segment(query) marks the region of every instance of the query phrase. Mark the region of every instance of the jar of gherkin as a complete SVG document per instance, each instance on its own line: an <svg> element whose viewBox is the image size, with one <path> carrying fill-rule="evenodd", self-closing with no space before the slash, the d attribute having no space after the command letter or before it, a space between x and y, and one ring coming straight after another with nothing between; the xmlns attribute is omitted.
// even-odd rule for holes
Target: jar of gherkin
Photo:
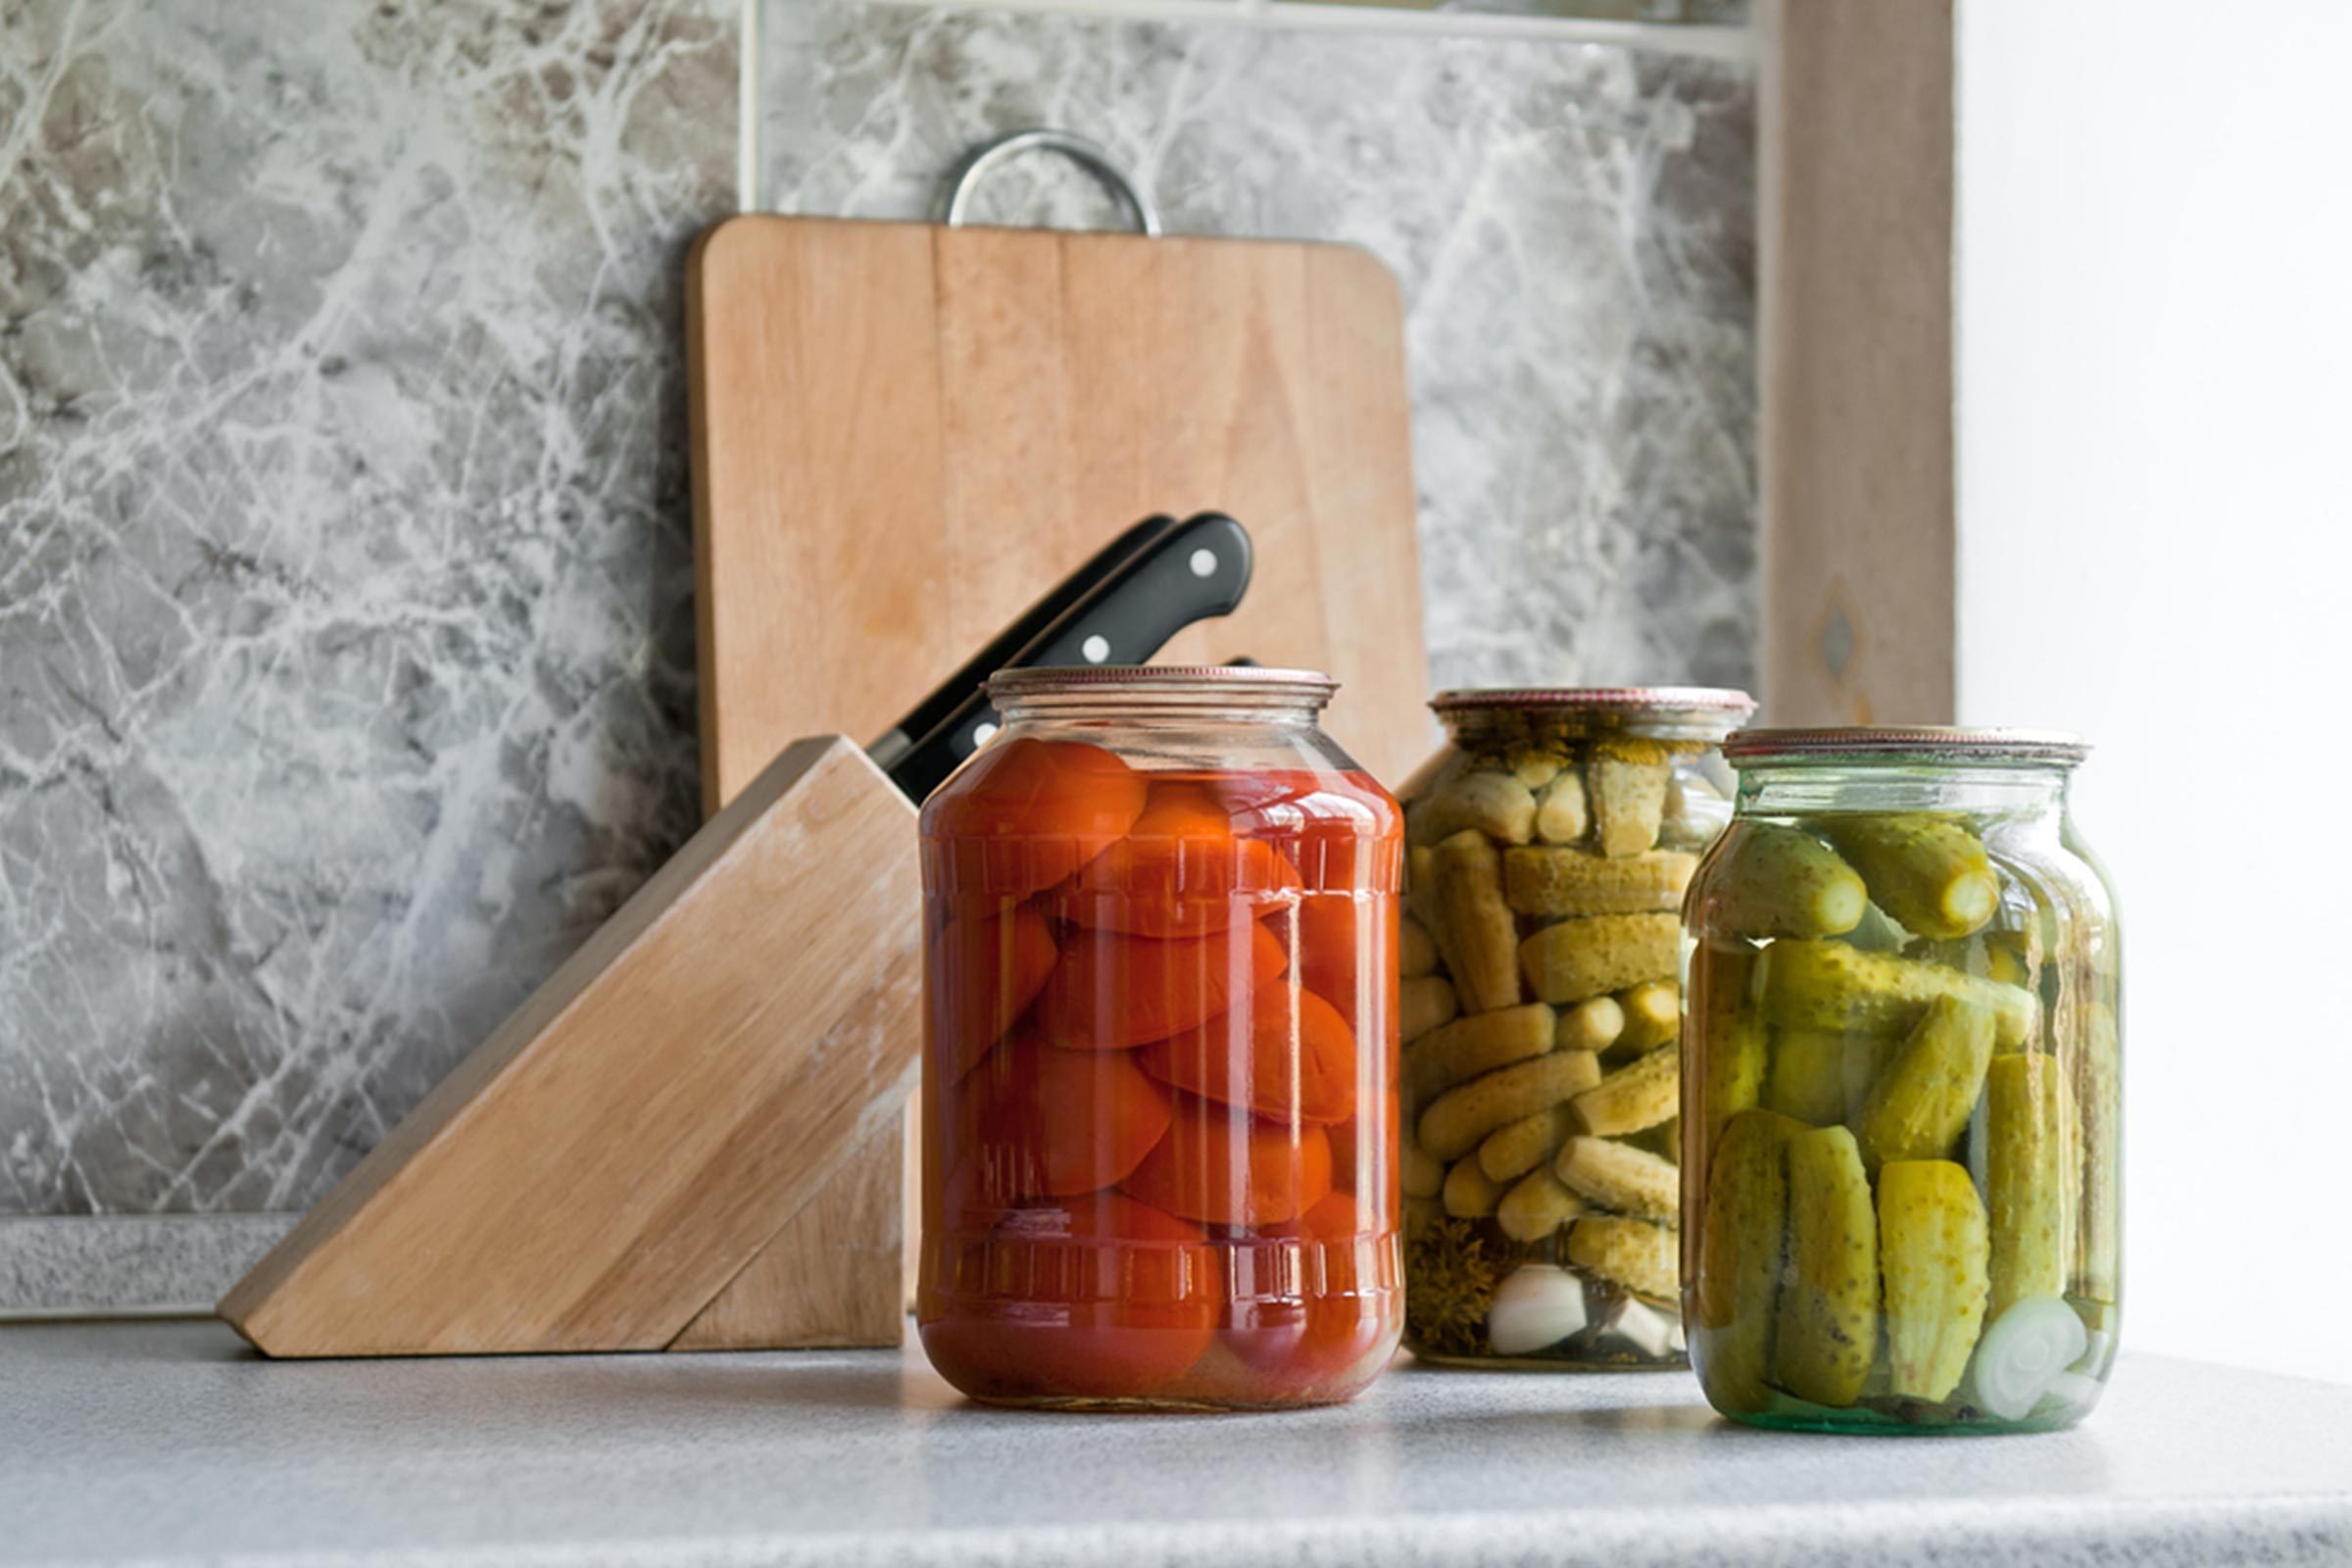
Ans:
<svg viewBox="0 0 2352 1568"><path fill-rule="evenodd" d="M1735 818L1697 872L1688 896L1690 1008L1684 1085L1684 1303L1692 1359L1710 1401L1725 1414L1763 1427L1837 1431L2036 1431L2072 1426L2095 1404L2114 1358L2119 1303L2120 954L2113 892L2068 816L2068 780L2087 749L2076 738L2022 731L1952 729L1743 730L1725 749L1740 777Z"/></svg>
<svg viewBox="0 0 2352 1568"><path fill-rule="evenodd" d="M1682 1366L1686 1356L1678 1310L1680 906L1700 855L1729 818L1729 775L1717 746L1754 706L1739 691L1687 688L1449 691L1434 702L1449 740L1405 787L1407 914L1400 944L1407 1347L1425 1361L1548 1369Z"/></svg>

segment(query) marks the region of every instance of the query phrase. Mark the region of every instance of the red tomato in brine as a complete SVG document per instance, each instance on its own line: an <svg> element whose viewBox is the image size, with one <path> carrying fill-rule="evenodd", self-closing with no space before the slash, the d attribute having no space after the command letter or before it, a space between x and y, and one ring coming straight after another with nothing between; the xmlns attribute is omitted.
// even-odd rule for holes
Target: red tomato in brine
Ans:
<svg viewBox="0 0 2352 1568"><path fill-rule="evenodd" d="M1293 1218L1323 1199L1332 1189L1332 1160L1325 1129L1313 1123L1288 1127L1256 1118L1240 1109L1187 1097L1179 1100L1168 1133L1121 1184L1128 1195L1183 1217L1219 1225L1265 1226Z"/></svg>
<svg viewBox="0 0 2352 1568"><path fill-rule="evenodd" d="M1049 923L1026 904L1008 913L980 912L951 916L938 935L926 984L931 1008L932 1048L949 1082L959 1078L984 1056L1035 998L1054 967L1057 952Z"/></svg>
<svg viewBox="0 0 2352 1568"><path fill-rule="evenodd" d="M1063 880L1125 835L1145 809L1148 780L1111 752L1086 743L1021 738L987 748L924 806L921 827L930 860L930 892L935 896L1002 895L1020 899Z"/></svg>
<svg viewBox="0 0 2352 1568"><path fill-rule="evenodd" d="M1211 1101L1245 1107L1277 1120L1345 1121L1355 1113L1356 1049L1354 1037L1335 1006L1312 993L1271 984L1258 988L1249 1008L1236 1007L1175 1037L1144 1046L1136 1054L1145 1071L1161 1081Z"/></svg>
<svg viewBox="0 0 2352 1568"><path fill-rule="evenodd" d="M1005 1205L1035 1199L1084 1194L1111 1187L1128 1175L1166 1134L1172 1118L1171 1095L1141 1070L1129 1054L1063 1051L1018 1035L957 1086L956 1148L946 1152L950 1165L967 1165L977 1173L971 1192L977 1201Z"/></svg>
<svg viewBox="0 0 2352 1568"><path fill-rule="evenodd" d="M1041 1033L1055 1045L1077 1050L1125 1050L1189 1029L1248 999L1256 987L1278 978L1289 962L1281 942L1255 921L1197 939L1158 940L1078 928L1066 931L1058 959L1040 996L1035 1016Z"/></svg>
<svg viewBox="0 0 2352 1568"><path fill-rule="evenodd" d="M1156 938L1199 937L1252 917L1298 889L1298 874L1288 858L1268 842L1235 836L1225 809L1202 784L1185 781L1164 781L1152 784L1146 808L1129 832L1054 891L1054 907L1059 917L1085 926Z"/></svg>
<svg viewBox="0 0 2352 1568"><path fill-rule="evenodd" d="M1400 1295L1383 1291L1377 1267L1367 1266L1366 1251L1388 1245L1371 1229L1354 1197L1333 1192L1293 1221L1263 1228L1261 1237L1297 1242L1317 1250L1319 1257L1301 1260L1295 1274L1321 1282L1317 1294L1295 1298L1237 1301L1230 1305L1219 1336L1237 1359L1264 1376L1270 1389L1293 1397L1307 1393L1343 1396L1375 1375L1394 1352L1402 1327Z"/></svg>
<svg viewBox="0 0 2352 1568"><path fill-rule="evenodd" d="M1215 1262L1199 1227L1119 1194L1105 1193L1013 1211L998 1223L990 1247L1005 1277L1022 1281L1021 1295L999 1301L964 1295L918 1328L933 1364L957 1388L982 1397L1113 1400L1143 1396L1186 1374L1212 1340L1220 1312Z"/></svg>

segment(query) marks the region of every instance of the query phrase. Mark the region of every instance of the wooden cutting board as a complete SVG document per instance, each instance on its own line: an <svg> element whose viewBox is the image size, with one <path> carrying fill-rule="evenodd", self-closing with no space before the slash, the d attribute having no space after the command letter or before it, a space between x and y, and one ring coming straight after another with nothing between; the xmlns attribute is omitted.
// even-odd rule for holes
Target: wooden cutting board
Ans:
<svg viewBox="0 0 2352 1568"><path fill-rule="evenodd" d="M1239 657L1328 670L1343 683L1327 730L1380 777L1397 780L1430 749L1401 303L1392 274L1368 252L1335 245L744 216L709 230L688 264L688 305L696 503L703 770L707 808L716 810L796 736L831 731L875 738L1017 613L1124 526L1152 513L1229 512L1252 533L1255 576L1240 612L1191 629L1166 647L1162 662L1217 662ZM813 1284L876 1264L841 1250L897 1225L899 1136L894 1131L797 1218L721 1298L739 1343L786 1344L844 1331L808 1298Z"/></svg>

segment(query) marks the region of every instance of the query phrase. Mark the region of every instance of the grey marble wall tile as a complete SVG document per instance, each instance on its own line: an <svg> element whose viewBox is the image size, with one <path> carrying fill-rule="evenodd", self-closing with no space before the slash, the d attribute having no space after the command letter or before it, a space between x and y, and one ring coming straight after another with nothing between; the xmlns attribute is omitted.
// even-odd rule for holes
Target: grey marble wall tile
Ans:
<svg viewBox="0 0 2352 1568"><path fill-rule="evenodd" d="M678 292L683 244L733 206L738 35L731 0L308 0L299 6L166 0L132 6L0 0L0 1214L292 1209L312 1200L622 899L694 824L691 587Z"/></svg>
<svg viewBox="0 0 2352 1568"><path fill-rule="evenodd" d="M1368 246L1397 271L1407 304L1428 632L1437 683L1690 680L1751 685L1756 667L1753 77L1745 66L1569 43L1134 22L1059 14L765 0L760 76L761 205L788 212L902 219L925 214L941 177L969 146L1012 126L1049 122L1101 140L1150 186L1171 230L1351 241ZM980 191L979 220L1107 227L1119 212L1082 173L1047 160L1010 166Z"/></svg>

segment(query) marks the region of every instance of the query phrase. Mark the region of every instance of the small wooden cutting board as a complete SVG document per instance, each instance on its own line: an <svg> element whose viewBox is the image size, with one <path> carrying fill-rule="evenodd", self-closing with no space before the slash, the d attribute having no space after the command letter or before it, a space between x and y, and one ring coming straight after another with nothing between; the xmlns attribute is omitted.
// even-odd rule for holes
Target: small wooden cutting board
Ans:
<svg viewBox="0 0 2352 1568"><path fill-rule="evenodd" d="M1333 245L742 216L713 227L690 261L688 298L694 399L706 805L721 805L790 738L823 730L876 736L1041 593L1138 517L1222 510L1240 519L1254 540L1255 578L1239 612L1193 628L1167 646L1166 662L1218 662L1238 657L1327 670L1344 683L1326 728L1376 774L1398 778L1430 749L1401 308L1393 275L1367 251Z"/></svg>

